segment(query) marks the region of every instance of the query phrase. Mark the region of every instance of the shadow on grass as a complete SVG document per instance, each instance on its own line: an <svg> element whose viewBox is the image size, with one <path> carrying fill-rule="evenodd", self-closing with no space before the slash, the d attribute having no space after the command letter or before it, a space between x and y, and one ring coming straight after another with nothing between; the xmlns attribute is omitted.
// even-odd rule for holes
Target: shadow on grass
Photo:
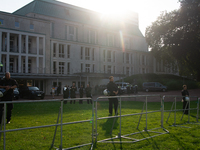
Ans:
<svg viewBox="0 0 200 150"><path fill-rule="evenodd" d="M188 149L184 143L180 141L180 137L179 139L176 135L169 132L170 137L177 141L181 147L181 149L185 150Z"/></svg>

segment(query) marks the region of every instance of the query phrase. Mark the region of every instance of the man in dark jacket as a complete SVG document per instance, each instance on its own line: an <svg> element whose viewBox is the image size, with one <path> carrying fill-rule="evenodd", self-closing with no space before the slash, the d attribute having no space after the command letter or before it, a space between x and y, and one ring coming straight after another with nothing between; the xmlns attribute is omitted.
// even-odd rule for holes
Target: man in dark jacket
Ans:
<svg viewBox="0 0 200 150"><path fill-rule="evenodd" d="M90 97L91 99L92 96L91 91L92 89L89 85L88 83L87 86L85 89L86 93L86 97ZM92 100L90 99L91 100L87 99L87 101L88 105L90 100L91 103L92 105Z"/></svg>
<svg viewBox="0 0 200 150"><path fill-rule="evenodd" d="M18 87L18 83L14 79L10 78L10 74L11 73L7 72L6 71L5 78L1 79L0 84L0 88L2 88L6 89L6 92L3 94L5 94L1 99L1 101L12 101L13 97L13 89ZM13 104L12 103L8 103L7 106L7 123L10 123L11 117L11 113L13 108ZM0 104L0 123L2 120L2 116L4 104Z"/></svg>
<svg viewBox="0 0 200 150"><path fill-rule="evenodd" d="M183 106L183 110L184 114L188 114L188 109L187 111L188 107L188 103L185 99L186 96L189 96L189 93L187 89L187 85L183 85L183 90L181 92L182 96L185 96L182 98ZM185 111L185 109L186 109L186 110Z"/></svg>
<svg viewBox="0 0 200 150"><path fill-rule="evenodd" d="M69 95L69 89L67 85L66 84L63 88L63 97L64 99L68 99ZM64 101L65 104L67 104L67 101Z"/></svg>
<svg viewBox="0 0 200 150"><path fill-rule="evenodd" d="M114 78L115 77L111 76L109 78L110 81L107 85L107 89L109 92L109 96L116 96L118 93L118 88L116 84L114 82ZM117 113L118 103L118 99L116 98L109 98L109 115L112 115L113 109L112 111L113 107L113 105L114 103L115 115L119 114Z"/></svg>
<svg viewBox="0 0 200 150"><path fill-rule="evenodd" d="M76 98L76 93L77 89L75 85L75 84L74 82L70 89L70 98ZM72 100L71 99L70 104L72 104ZM74 103L75 105L75 101L74 99Z"/></svg>
<svg viewBox="0 0 200 150"><path fill-rule="evenodd" d="M83 93L84 95L83 89L83 85L81 85L80 89L79 87L79 92L80 98L83 98ZM83 100L79 100L79 104L83 104Z"/></svg>

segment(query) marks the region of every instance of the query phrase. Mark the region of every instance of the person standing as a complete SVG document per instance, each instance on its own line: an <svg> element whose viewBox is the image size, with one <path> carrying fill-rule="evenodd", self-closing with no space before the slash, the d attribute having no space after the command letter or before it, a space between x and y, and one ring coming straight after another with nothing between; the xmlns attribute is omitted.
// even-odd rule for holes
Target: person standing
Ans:
<svg viewBox="0 0 200 150"><path fill-rule="evenodd" d="M115 77L111 76L109 78L110 81L107 85L107 89L109 92L110 93L109 96L116 96L118 93L118 88L116 84L114 82L114 78ZM114 105L115 115L119 114L117 113L118 103L118 99L116 98L109 98L109 115L112 115L113 109L113 103Z"/></svg>
<svg viewBox="0 0 200 150"><path fill-rule="evenodd" d="M80 89L79 87L79 92L80 98L83 98L83 93L84 95L83 89L83 85L81 85ZM79 100L79 104L83 104L83 100Z"/></svg>
<svg viewBox="0 0 200 150"><path fill-rule="evenodd" d="M54 100L55 91L55 87L53 85L51 89L51 93L53 97Z"/></svg>
<svg viewBox="0 0 200 150"><path fill-rule="evenodd" d="M68 99L69 95L69 89L67 85L66 84L63 88L63 99ZM67 101L64 101L65 104L67 104Z"/></svg>
<svg viewBox="0 0 200 150"><path fill-rule="evenodd" d="M75 85L75 83L73 83L70 89L70 97L72 98L76 98L76 93L77 89ZM71 99L70 104L72 104L72 100ZM75 105L75 101L74 99L74 103Z"/></svg>
<svg viewBox="0 0 200 150"><path fill-rule="evenodd" d="M2 88L6 89L6 93L5 94L1 99L1 101L12 101L13 99L13 89L18 87L18 83L14 79L10 78L10 72L6 72L5 74L5 78L1 79L0 84L0 88ZM10 123L12 110L13 109L13 105L12 103L8 103L7 106L7 115L6 120L7 118L7 123ZM4 104L0 104L0 123L2 120L2 116L3 112Z"/></svg>
<svg viewBox="0 0 200 150"><path fill-rule="evenodd" d="M92 98L91 89L92 91L92 89L88 83L87 86L85 89L86 93L86 97ZM92 105L92 99L88 100L90 99L87 99L87 103L89 104L89 100Z"/></svg>
<svg viewBox="0 0 200 150"><path fill-rule="evenodd" d="M59 85L57 88L57 95L58 97L61 92L61 87Z"/></svg>
<svg viewBox="0 0 200 150"><path fill-rule="evenodd" d="M189 93L187 89L187 85L183 85L183 90L181 92L182 96L185 96L182 98L183 106L183 110L184 114L188 114L188 103L185 99L186 96L189 96Z"/></svg>

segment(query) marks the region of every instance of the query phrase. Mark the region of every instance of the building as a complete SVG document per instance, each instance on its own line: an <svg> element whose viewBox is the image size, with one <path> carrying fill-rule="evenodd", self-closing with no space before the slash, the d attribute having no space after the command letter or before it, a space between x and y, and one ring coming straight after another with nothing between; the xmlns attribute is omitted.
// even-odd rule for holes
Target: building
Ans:
<svg viewBox="0 0 200 150"><path fill-rule="evenodd" d="M98 85L107 83L110 75L114 76L115 80L135 74L146 73L153 73L157 72L155 59L150 55L146 41L139 29L137 13L131 12L124 18L113 18L102 16L102 14L86 9L53 0L35 0L12 13L0 12L0 61L3 65L0 69L1 77L7 71L11 72L13 78L17 79L20 84L25 85L32 85L37 86L49 95L52 85L58 85L62 87L67 84L71 86L74 81L79 88L81 83L85 87L88 82L93 88L97 83ZM165 72L164 68L161 72Z"/></svg>

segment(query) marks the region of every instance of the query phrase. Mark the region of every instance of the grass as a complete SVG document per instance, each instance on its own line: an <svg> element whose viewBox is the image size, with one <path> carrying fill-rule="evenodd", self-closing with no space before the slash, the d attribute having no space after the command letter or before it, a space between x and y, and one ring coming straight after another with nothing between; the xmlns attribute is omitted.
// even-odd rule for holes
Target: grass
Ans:
<svg viewBox="0 0 200 150"><path fill-rule="evenodd" d="M97 143L94 147L95 150L108 150L121 149L125 150L134 149L162 149L160 150L169 149L173 150L188 149L200 149L200 124L187 124L188 118L186 114L181 121L182 112L176 112L176 124L181 125L176 127L171 127L174 122L174 111L171 114L167 123L166 121L170 112L164 112L164 126L170 133L162 135L135 143L125 143L121 144L107 143ZM38 103L16 103L13 110L11 124L6 125L6 130L12 129L46 125L52 124L56 124L57 119L60 106L60 102L40 102ZM50 127L17 131L10 132L6 132L6 150L46 150L50 148L52 143L53 137L55 130L55 125L54 127ZM70 147L91 142L92 123L88 122L68 125L63 125L63 148ZM85 102L81 105L76 102L76 104L65 104L63 110L63 122L70 122L91 119L92 117L92 105ZM141 131L146 127L146 113L141 118L138 130L137 127L140 115L129 116L121 118L121 134L123 135L136 132ZM113 123L114 118L98 120L97 122L98 140L102 140L111 137L110 133ZM140 113L143 107L144 102L134 101L122 101L122 115ZM161 113L159 112L156 112L148 114L147 125L147 129L157 128L160 127ZM100 101L98 104L98 117L108 117L108 101ZM156 134L148 131L128 137L139 139L146 137L155 135ZM148 103L148 111L160 110L161 107L160 102ZM120 118L117 118L113 129L112 136L118 135L119 132ZM54 146L59 148L60 142L60 126L58 126ZM196 110L192 110L191 113L190 122L196 122ZM165 102L165 110L171 110L172 102ZM197 104L196 101L191 101L191 108L196 108ZM177 109L181 109L183 104L179 101L177 104ZM1 136L0 149L3 149L3 136ZM86 146L78 149L85 150L90 149L90 146ZM163 130L158 129L157 131L165 133ZM121 141L131 141L122 138ZM113 141L120 141L117 139Z"/></svg>

